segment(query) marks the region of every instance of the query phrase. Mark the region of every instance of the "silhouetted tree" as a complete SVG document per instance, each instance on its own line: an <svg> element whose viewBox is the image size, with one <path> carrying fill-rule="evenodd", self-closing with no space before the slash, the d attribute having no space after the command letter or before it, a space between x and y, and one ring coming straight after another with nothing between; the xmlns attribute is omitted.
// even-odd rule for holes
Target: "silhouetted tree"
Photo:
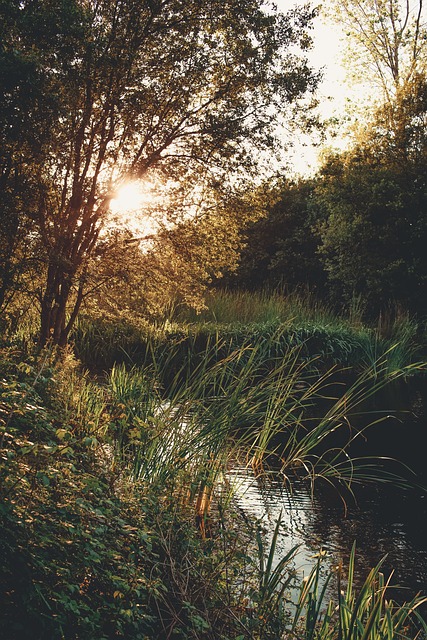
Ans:
<svg viewBox="0 0 427 640"><path fill-rule="evenodd" d="M42 97L35 102L53 107L38 112L19 99L11 79L11 102L18 102L28 128L44 129L47 134L40 142L40 154L34 162L37 184L36 215L37 231L46 259L46 281L40 293L41 315L40 345L50 340L60 345L65 344L83 299L90 261L95 252L117 187L126 180L144 178L155 170L161 181L199 195L208 185L237 184L239 178L255 169L257 156L278 144L273 132L277 121L317 83L305 60L295 56L295 46L308 47L307 28L315 12L305 7L280 15L254 0L209 0L203 3L195 0L100 0L96 2L79 0L6 0L1 5L2 20L6 27L2 47L8 56L14 50L22 61L33 64L37 71L35 84ZM178 220L183 199L172 215ZM187 198L184 208L195 210Z"/></svg>

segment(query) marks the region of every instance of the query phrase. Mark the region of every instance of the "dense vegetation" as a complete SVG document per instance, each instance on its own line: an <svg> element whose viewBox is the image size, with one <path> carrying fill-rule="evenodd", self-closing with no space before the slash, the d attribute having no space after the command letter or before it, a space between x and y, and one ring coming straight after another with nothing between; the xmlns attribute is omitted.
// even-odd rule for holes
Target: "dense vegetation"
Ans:
<svg viewBox="0 0 427 640"><path fill-rule="evenodd" d="M284 128L299 125L306 133L319 124L313 109L320 76L307 64L311 25L318 12L306 4L281 14L272 4L253 0L40 0L0 1L0 332L0 631L4 640L85 640L192 638L202 640L392 640L427 636L427 625L417 613L424 600L418 596L406 604L391 602L381 563L357 587L353 576L358 552L351 551L349 566L330 568L324 552L301 583L294 570L294 549L280 559L275 552L281 521L269 536L237 508L229 469L238 460L259 477L271 470L290 487L295 479L313 488L324 481L351 500L355 483L377 480L405 484L394 467L354 454L369 429L352 418L384 385L424 375L427 301L426 37L420 0L416 11L398 0L345 0L337 9L360 53L357 63L373 67L383 91L346 151L326 154L317 174L309 178L288 178ZM128 218L111 207L120 188L136 182L156 196Z"/></svg>
<svg viewBox="0 0 427 640"><path fill-rule="evenodd" d="M362 100L363 112L356 104L347 116L354 121L346 151L325 151L318 172L309 178L291 179L287 175L269 184L271 200L265 217L256 221L246 231L246 244L237 273L228 275L229 287L257 289L265 287L288 291L310 289L340 311L355 304L364 310L366 318L372 320L398 306L422 317L426 314L426 288L427 266L424 248L427 237L426 205L427 191L426 159L427 149L427 103L425 15L422 1L410 4L399 1L347 0L331 4L330 14L345 27L349 51L348 65L354 82L364 82L377 98ZM346 132L345 119L341 119L339 135Z"/></svg>
<svg viewBox="0 0 427 640"><path fill-rule="evenodd" d="M154 1L110 0L87 2L80 0L48 0L41 2L7 0L0 5L1 46L0 184L6 196L2 210L0 269L0 308L5 309L12 293L22 287L38 298L40 309L39 344L44 345L51 339L64 346L85 297L117 272L117 259L127 273L145 268L144 257L131 250L133 227L111 216L111 203L120 187L132 180L155 184L159 197L144 217L156 214L161 231L152 242L164 252L163 270L182 285L186 269L197 283L236 259L236 233L244 220L253 217L255 212L244 205L250 177L261 170L262 155L278 149L277 121L299 118L305 113L304 98L316 88L317 80L303 53L311 43L307 31L316 12L305 6L281 14L255 0L243 3L233 0L208 2L169 0ZM193 264L191 252L199 253L197 265ZM116 269L104 271L112 258Z"/></svg>
<svg viewBox="0 0 427 640"><path fill-rule="evenodd" d="M339 310L357 304L363 306L366 318L372 319L394 307L398 306L422 317L426 314L426 288L427 266L424 248L427 240L426 202L427 192L426 156L427 150L426 130L418 124L426 118L426 85L424 79L418 79L403 98L405 111L399 124L405 131L404 139L397 140L394 134L384 139L384 113L379 113L371 131L366 132L366 138L349 151L328 157L316 178L294 182L285 180L271 191L277 202L271 206L266 217L255 223L246 230L246 244L237 273L228 277L228 284L234 288L269 288L288 291L309 289Z"/></svg>
<svg viewBox="0 0 427 640"><path fill-rule="evenodd" d="M272 565L279 522L270 544L266 542L256 522L250 523L233 506L233 487L226 474L230 460L245 459L259 474L271 463L271 443L279 437L283 445L275 462L277 471L290 479L294 473L312 483L322 477L348 491L358 478L374 479L376 470L367 460L349 462L344 451L359 432L348 433L348 418L361 402L383 384L387 363L361 377L319 417L314 404L331 384L331 374L318 372L316 359L301 358L301 346L286 346L278 332L263 332L260 325L258 338L253 334L237 347L228 335L208 341L196 353L197 336L182 349L182 340L170 335L167 350L153 343L151 363L143 368L116 365L98 382L84 373L70 352L63 352L59 360L48 350L35 357L13 344L2 346L1 414L1 590L1 637L11 638L225 638L332 638L393 638L415 633L417 599L402 607L389 601L380 567L374 569L358 592L352 584L354 556L348 573L340 567L337 577L347 585L335 608L326 586L320 561L299 587L295 582L291 553ZM336 449L336 430L345 432L342 453ZM295 607L283 606L293 592ZM378 477L394 479L384 468Z"/></svg>

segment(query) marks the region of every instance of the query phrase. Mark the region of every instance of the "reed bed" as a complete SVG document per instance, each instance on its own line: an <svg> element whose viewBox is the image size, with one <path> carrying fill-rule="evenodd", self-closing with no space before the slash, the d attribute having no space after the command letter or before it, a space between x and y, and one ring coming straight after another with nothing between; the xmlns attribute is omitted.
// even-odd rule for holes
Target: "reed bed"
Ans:
<svg viewBox="0 0 427 640"><path fill-rule="evenodd" d="M246 324L263 324L292 323L299 324L312 323L324 325L337 325L339 320L331 307L321 302L308 292L303 294L297 293L284 295L273 291L261 291L255 292L219 290L207 295L205 309L198 312L188 309L178 310L172 317L177 323L196 322L213 322L221 325L237 323ZM342 323L346 324L343 319Z"/></svg>
<svg viewBox="0 0 427 640"><path fill-rule="evenodd" d="M99 360L96 378L82 371L71 352L35 356L27 363L5 365L0 414L5 465L2 471L4 508L0 512L10 537L0 550L5 557L6 576L12 576L14 557L30 557L37 587L30 581L24 587L44 613L39 637L75 638L74 626L84 638L124 637L262 640L282 638L300 640L389 640L420 637L427 629L417 611L425 599L418 597L401 606L388 600L388 580L381 575L381 564L373 569L360 589L353 587L354 550L348 568L326 568L322 552L311 573L297 586L293 570L293 551L275 560L279 520L268 547L261 531L247 523L246 534L233 530L233 487L223 480L233 460L243 461L258 475L273 471L287 482L306 480L315 491L317 482L327 482L350 497L355 483L379 481L402 483L401 477L368 458L352 459L348 449L364 436L369 424L356 428L352 421L364 409L364 403L390 382L418 373L424 366L391 358L395 334L366 358L363 374L350 377L334 363L328 369L323 355L304 331L289 333L287 325L257 324L220 331L217 324L196 332L192 326L148 329L121 325L105 335L102 323L83 329L76 347ZM72 566L79 578L66 580L66 590L52 576L68 576ZM7 601L13 598L6 620L14 618L14 591L7 586ZM58 538L64 546L64 555L48 556ZM112 358L114 365L100 377L99 363ZM327 585L336 582L337 590L331 602ZM19 535L30 542L28 553L21 544ZM17 357L12 350L4 355L5 362ZM96 610L104 613L110 624L106 627ZM76 550L74 556L67 550L69 542ZM41 549L43 564L36 559Z"/></svg>
<svg viewBox="0 0 427 640"><path fill-rule="evenodd" d="M360 311L352 308L346 316L338 315L313 297L294 294L285 297L276 293L259 293L219 291L210 295L206 302L206 309L199 313L188 309L177 311L155 323L141 322L136 324L81 317L73 336L76 353L85 365L94 370L110 369L114 363L144 366L162 358L162 353L173 351L176 356L176 363L169 359L169 367L172 377L184 360L194 367L215 343L222 345L217 350L219 358L225 357L235 349L245 345L250 341L254 344L264 340L276 348L273 355L290 347L300 347L302 357L317 362L318 369L324 372L334 365L350 368L358 375L368 367L374 368L377 362L387 360L390 372L422 359L422 326L406 314L398 310L380 316L376 325L363 324Z"/></svg>

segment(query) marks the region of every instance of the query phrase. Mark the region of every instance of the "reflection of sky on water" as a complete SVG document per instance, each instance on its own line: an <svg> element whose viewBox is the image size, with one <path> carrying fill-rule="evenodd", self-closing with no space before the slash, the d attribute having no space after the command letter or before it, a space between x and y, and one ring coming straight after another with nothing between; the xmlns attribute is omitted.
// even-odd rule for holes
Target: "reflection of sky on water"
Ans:
<svg viewBox="0 0 427 640"><path fill-rule="evenodd" d="M301 545L295 557L295 568L298 574L302 577L309 574L315 562L314 554L318 552L321 545L309 545L304 534L310 516L311 498L307 492L293 491L292 494L277 480L265 478L255 478L251 469L243 467L237 467L228 473L228 478L234 488L238 504L248 517L260 522L266 533L266 544L269 545L277 520L281 517L282 523L276 549L276 555L277 561L294 546Z"/></svg>
<svg viewBox="0 0 427 640"><path fill-rule="evenodd" d="M364 581L370 569L387 554L383 572L388 575L393 571L392 584L404 587L392 595L407 600L417 592L427 593L427 497L414 491L403 492L388 486L371 487L358 493L358 505L349 503L346 513L342 502L337 494L320 487L312 499L309 489L298 484L289 491L275 477L255 479L251 469L236 467L227 475L236 493L237 503L249 518L259 521L266 531L268 545L280 514L283 522L277 546L277 561L296 544L302 545L295 558L295 568L300 576L307 575L316 561L314 557L321 548L327 552L325 566L336 565L341 558L346 566L352 545L356 540L356 566L355 579L359 584Z"/></svg>

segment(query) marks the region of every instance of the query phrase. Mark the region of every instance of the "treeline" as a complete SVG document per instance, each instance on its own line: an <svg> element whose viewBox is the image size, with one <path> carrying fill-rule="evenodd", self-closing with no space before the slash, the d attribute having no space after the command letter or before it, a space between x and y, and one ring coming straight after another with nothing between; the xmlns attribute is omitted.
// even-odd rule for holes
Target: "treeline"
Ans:
<svg viewBox="0 0 427 640"><path fill-rule="evenodd" d="M427 113L427 85L424 77L416 77L394 101L378 110L373 121L350 150L342 153L330 154L315 177L294 181L284 179L272 187L270 193L275 202L269 206L267 216L254 223L246 230L246 244L237 273L227 276L228 287L253 289L268 288L290 290L308 288L338 307L356 303L363 305L367 317L377 315L388 307L397 305L423 316L427 311L426 281L427 277L427 138L425 125Z"/></svg>

